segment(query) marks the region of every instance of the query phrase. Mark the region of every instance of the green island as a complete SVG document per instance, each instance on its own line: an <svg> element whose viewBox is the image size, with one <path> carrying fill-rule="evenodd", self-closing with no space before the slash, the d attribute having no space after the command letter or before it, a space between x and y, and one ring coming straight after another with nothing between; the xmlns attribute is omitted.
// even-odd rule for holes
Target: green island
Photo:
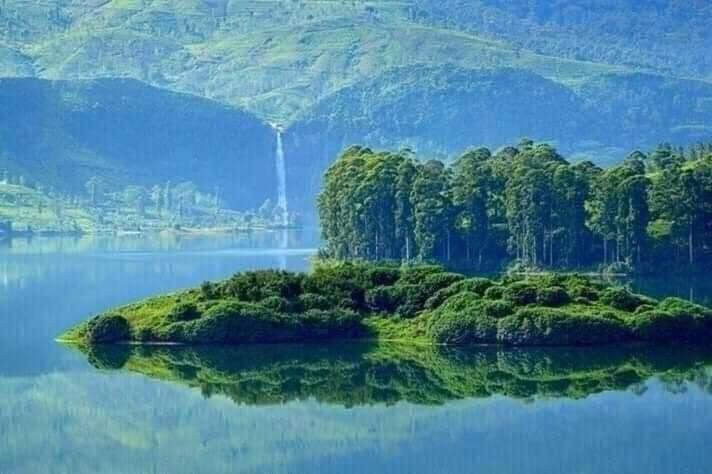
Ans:
<svg viewBox="0 0 712 474"><path fill-rule="evenodd" d="M206 282L198 288L157 297L111 310L73 328L61 336L59 340L85 347L119 343L166 344L218 344L222 345L359 340L404 342L411 344L459 346L477 344L491 344L513 346L564 346L640 342L706 343L712 339L712 310L677 298L666 298L660 301L577 274L511 275L496 280L453 273L438 265L401 265L392 263L343 262L318 259L310 273L300 273L272 270L244 272L218 283Z"/></svg>
<svg viewBox="0 0 712 474"><path fill-rule="evenodd" d="M287 344L276 351L265 345L206 347L183 346L177 347L123 345L100 345L86 349L90 363L101 370L123 370L197 389L206 397L222 395L239 404L256 405L274 405L296 400L314 399L320 402L347 407L380 404L390 405L403 401L423 405L440 405L454 400L503 396L524 400L563 398L577 400L606 391L624 391L639 392L644 383L655 376L673 394L690 382L707 391L712 387L712 351L700 345L681 351L675 346L628 345L600 348L502 348L486 346L469 349L399 344L352 343L348 344Z"/></svg>

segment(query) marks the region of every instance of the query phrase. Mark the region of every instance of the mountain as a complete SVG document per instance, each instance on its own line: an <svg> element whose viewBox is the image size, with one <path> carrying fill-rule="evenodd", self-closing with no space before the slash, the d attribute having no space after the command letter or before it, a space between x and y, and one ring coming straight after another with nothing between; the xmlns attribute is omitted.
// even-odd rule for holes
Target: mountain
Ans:
<svg viewBox="0 0 712 474"><path fill-rule="evenodd" d="M394 149L409 148L426 157L449 158L472 146L485 145L495 149L506 144L514 144L526 136L553 143L563 153L576 159L591 159L603 165L615 162L637 147L647 151L662 142L684 144L711 139L712 130L712 84L700 81L678 79L646 74L607 74L593 77L573 89L534 73L515 69L467 69L451 66L417 66L392 70L334 93L303 113L286 132L288 175L292 178L291 201L307 207L321 186L321 174L338 153L352 143L362 143L374 148Z"/></svg>
<svg viewBox="0 0 712 474"><path fill-rule="evenodd" d="M224 200L239 209L257 208L266 198L274 198L276 184L274 160L275 136L272 129L250 113L205 99L155 88L134 80L124 79L105 79L82 81L50 81L35 79L0 79L0 170L68 192L86 192L83 185L93 177L103 178L112 188L129 184L153 185L184 180L191 180L202 190L213 193L217 188Z"/></svg>
<svg viewBox="0 0 712 474"><path fill-rule="evenodd" d="M288 192L296 209L311 207L324 168L344 146L357 142L377 148L411 147L423 156L449 156L469 146L485 144L495 148L525 136L554 143L565 153L605 164L622 159L631 149L652 147L663 140L682 145L712 138L712 33L708 26L712 4L697 0L73 0L34 2L29 0L0 0L0 76L71 81L137 79L156 88L150 90L162 97L158 89L186 93L251 113L251 120L276 123L285 128ZM273 190L274 170L271 161L254 158L255 168L243 169L255 182L262 176ZM244 208L267 193L233 190L235 202ZM214 168L201 178L204 183L228 181L224 169ZM265 124L253 138L261 151L273 137ZM125 156L121 170L142 166L152 150L147 144L141 162ZM217 155L225 157L234 144L228 143ZM58 184L57 171L44 172Z"/></svg>
<svg viewBox="0 0 712 474"><path fill-rule="evenodd" d="M370 78L386 69L409 66L450 64L467 68L512 68L526 70L571 87L595 75L610 73L645 72L712 81L712 41L707 23L711 7L694 0L615 1L609 0L514 0L449 0L438 2L427 0L373 1L303 0L59 0L52 2L33 2L29 0L3 0L0 9L0 69L2 75L32 75L53 79L81 79L101 77L133 77L157 86L196 94L243 107L269 120L284 123L339 89Z"/></svg>

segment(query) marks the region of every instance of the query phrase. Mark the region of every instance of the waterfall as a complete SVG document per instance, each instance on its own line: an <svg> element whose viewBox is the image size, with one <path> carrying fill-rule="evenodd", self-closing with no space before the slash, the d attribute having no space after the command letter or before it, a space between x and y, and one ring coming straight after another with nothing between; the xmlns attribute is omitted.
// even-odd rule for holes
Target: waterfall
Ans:
<svg viewBox="0 0 712 474"><path fill-rule="evenodd" d="M276 152L277 193L277 208L279 209L281 221L280 225L287 226L289 222L288 215L288 207L286 183L286 170L282 136L282 129L278 126L272 125L276 132L277 145Z"/></svg>

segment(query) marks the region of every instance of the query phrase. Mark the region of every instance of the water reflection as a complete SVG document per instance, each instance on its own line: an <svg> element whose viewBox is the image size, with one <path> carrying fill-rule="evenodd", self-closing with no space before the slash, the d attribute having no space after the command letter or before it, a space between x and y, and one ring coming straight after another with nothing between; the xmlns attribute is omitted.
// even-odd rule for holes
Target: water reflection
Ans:
<svg viewBox="0 0 712 474"><path fill-rule="evenodd" d="M699 347L622 346L598 348L562 348L506 349L490 347L458 349L396 345L332 344L328 345L278 345L231 347L100 346L89 349L86 354L92 365L100 369L125 370L199 389L204 396L223 395L239 404L266 405L313 399L319 402L349 407L378 404L392 405L402 401L427 405L438 405L455 400L501 396L529 400L548 398L582 399L605 391L629 391L640 394L649 379L657 377L670 392L676 392L690 382L707 391L712 387L712 349Z"/></svg>

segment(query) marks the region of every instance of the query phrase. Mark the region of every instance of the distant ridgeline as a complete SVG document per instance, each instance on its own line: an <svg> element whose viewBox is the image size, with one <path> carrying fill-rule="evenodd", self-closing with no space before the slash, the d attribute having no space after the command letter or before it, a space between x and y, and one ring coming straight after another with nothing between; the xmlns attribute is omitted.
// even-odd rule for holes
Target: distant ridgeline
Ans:
<svg viewBox="0 0 712 474"><path fill-rule="evenodd" d="M526 268L578 268L599 266L610 271L641 271L671 267L704 265L712 262L712 145L700 145L684 151L665 144L647 156L637 150L619 165L604 170L589 162L569 163L550 146L523 140L519 145L506 147L493 154L488 148L470 149L449 166L439 161L417 161L410 151L378 152L357 145L347 149L326 173L318 205L324 241L323 255L339 259L438 261L461 267L492 268L513 260Z"/></svg>

